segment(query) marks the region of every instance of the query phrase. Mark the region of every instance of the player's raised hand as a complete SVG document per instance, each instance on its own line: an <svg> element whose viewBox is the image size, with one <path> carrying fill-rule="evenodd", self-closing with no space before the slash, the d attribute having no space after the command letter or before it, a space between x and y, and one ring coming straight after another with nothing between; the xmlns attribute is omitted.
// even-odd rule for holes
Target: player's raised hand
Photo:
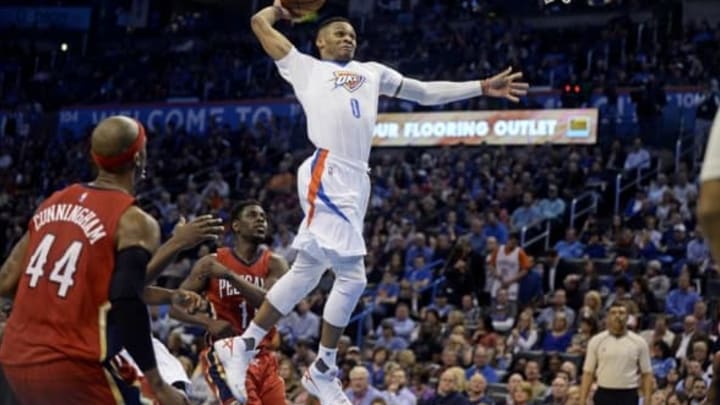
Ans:
<svg viewBox="0 0 720 405"><path fill-rule="evenodd" d="M293 20L293 16L289 10L283 6L282 1L280 0L274 0L273 5L278 11L281 18L284 19L289 20Z"/></svg>
<svg viewBox="0 0 720 405"><path fill-rule="evenodd" d="M522 72L518 72L512 73L512 67L509 67L504 71L492 77L482 81L483 94L487 96L502 98L504 98L513 102L519 102L519 97L526 96L529 86L528 82L521 82L522 76Z"/></svg>
<svg viewBox="0 0 720 405"><path fill-rule="evenodd" d="M173 230L172 238L185 249L191 248L205 241L216 240L220 238L224 231L222 224L222 220L211 215L201 215L188 223L182 216Z"/></svg>
<svg viewBox="0 0 720 405"><path fill-rule="evenodd" d="M191 314L196 312L204 307L206 303L200 295L192 291L186 290L178 289L173 292L172 299L172 304L182 309Z"/></svg>

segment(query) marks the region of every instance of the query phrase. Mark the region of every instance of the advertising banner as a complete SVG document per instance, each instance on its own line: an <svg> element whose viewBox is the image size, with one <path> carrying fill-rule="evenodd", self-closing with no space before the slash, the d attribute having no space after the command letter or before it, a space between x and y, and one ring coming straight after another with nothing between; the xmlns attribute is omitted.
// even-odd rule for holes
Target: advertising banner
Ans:
<svg viewBox="0 0 720 405"><path fill-rule="evenodd" d="M380 114L375 129L373 146L436 146L461 144L472 145L484 144L495 145L562 144L594 144L597 140L598 111L594 109L557 109L555 110L514 110L492 111L472 111Z"/></svg>
<svg viewBox="0 0 720 405"><path fill-rule="evenodd" d="M255 103L229 102L225 103L190 103L168 104L143 104L112 106L98 106L71 108L62 109L59 113L58 128L60 132L77 136L83 135L88 128L92 127L106 117L114 115L124 115L132 117L143 123L152 132L161 131L168 126L182 129L192 134L202 134L209 129L211 124L220 126L229 125L233 130L245 125L252 125L257 122L267 120L275 116L289 116L297 114L302 111L299 105L283 101L279 102Z"/></svg>
<svg viewBox="0 0 720 405"><path fill-rule="evenodd" d="M91 9L88 7L24 7L0 7L0 28L43 29L58 29L82 31L88 30L91 20Z"/></svg>

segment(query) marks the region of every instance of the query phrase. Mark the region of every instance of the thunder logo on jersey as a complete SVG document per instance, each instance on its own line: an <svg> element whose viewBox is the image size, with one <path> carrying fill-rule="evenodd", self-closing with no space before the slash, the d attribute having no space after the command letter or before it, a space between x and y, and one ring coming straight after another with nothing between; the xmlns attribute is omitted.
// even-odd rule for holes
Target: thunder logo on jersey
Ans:
<svg viewBox="0 0 720 405"><path fill-rule="evenodd" d="M356 73L348 71L333 71L334 78L331 80L335 83L335 88L344 87L348 92L353 92L360 88L366 80L365 77Z"/></svg>

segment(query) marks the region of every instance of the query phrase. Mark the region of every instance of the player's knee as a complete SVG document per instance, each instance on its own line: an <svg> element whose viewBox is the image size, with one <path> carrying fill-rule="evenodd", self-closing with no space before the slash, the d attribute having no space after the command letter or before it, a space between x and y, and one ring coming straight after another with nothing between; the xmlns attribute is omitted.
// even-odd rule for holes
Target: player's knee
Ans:
<svg viewBox="0 0 720 405"><path fill-rule="evenodd" d="M350 295L360 295L365 290L367 283L367 279L364 277L360 278L339 278L336 281L336 287L343 293Z"/></svg>
<svg viewBox="0 0 720 405"><path fill-rule="evenodd" d="M356 258L353 260L349 260L336 264L336 267L335 271L336 275L335 287L342 293L352 295L360 295L364 290L367 285L367 279L365 271L363 259L361 258Z"/></svg>

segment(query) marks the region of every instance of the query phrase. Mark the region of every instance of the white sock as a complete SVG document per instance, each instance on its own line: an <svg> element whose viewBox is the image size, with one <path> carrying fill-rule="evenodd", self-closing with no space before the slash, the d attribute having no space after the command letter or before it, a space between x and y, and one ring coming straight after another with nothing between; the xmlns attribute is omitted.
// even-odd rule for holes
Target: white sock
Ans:
<svg viewBox="0 0 720 405"><path fill-rule="evenodd" d="M322 359L326 366L329 368L335 367L337 362L336 356L337 354L337 348L329 348L319 344L318 359Z"/></svg>
<svg viewBox="0 0 720 405"><path fill-rule="evenodd" d="M254 322L252 320L250 324L244 333L239 337L244 341L245 345L245 350L255 350L259 345L263 338L267 335L268 331L263 329Z"/></svg>

